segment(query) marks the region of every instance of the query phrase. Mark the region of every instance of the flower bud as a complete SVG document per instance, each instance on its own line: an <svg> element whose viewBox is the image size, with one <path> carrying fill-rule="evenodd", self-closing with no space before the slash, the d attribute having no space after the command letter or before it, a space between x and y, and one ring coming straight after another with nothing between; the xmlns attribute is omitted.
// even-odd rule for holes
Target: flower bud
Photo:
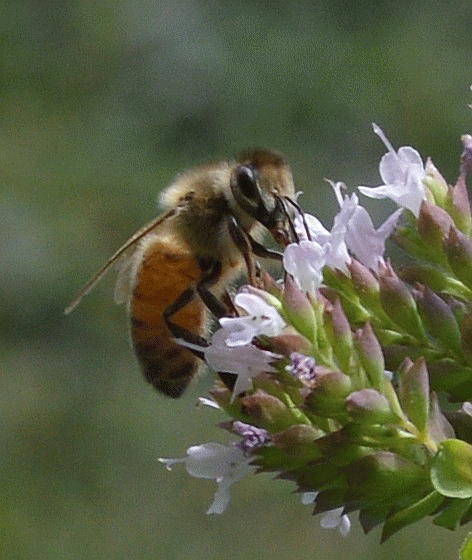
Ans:
<svg viewBox="0 0 472 560"><path fill-rule="evenodd" d="M325 308L324 319L324 323L326 335L333 349L334 354L339 365L343 371L348 371L353 347L353 341L352 334L349 322L338 299L333 305Z"/></svg>
<svg viewBox="0 0 472 560"><path fill-rule="evenodd" d="M425 433L428 424L430 399L429 390L429 378L425 360L421 358L414 363L407 359L404 362L399 372L399 380L398 393L401 405L403 410L410 420L421 433Z"/></svg>
<svg viewBox="0 0 472 560"><path fill-rule="evenodd" d="M440 408L437 396L435 392L431 392L430 397L430 411L428 421L428 432L430 436L436 443L440 443L441 441L455 437L454 430L452 426L443 414Z"/></svg>
<svg viewBox="0 0 472 560"><path fill-rule="evenodd" d="M360 362L366 373L372 386L381 392L383 391L385 376L384 372L385 368L384 363L384 359L381 347L372 329L370 322L367 322L362 329L357 329L355 339L357 352Z"/></svg>
<svg viewBox="0 0 472 560"><path fill-rule="evenodd" d="M283 303L284 309L292 325L304 336L310 341L314 341L316 337L316 319L314 310L310 301L304 292L302 292L290 275L287 275L284 288L283 297Z"/></svg>
<svg viewBox="0 0 472 560"><path fill-rule="evenodd" d="M431 160L431 158L428 158L425 165L425 174L424 183L434 197L435 203L444 208L444 204L448 191L448 186L445 180Z"/></svg>
<svg viewBox="0 0 472 560"><path fill-rule="evenodd" d="M254 394L244 396L239 399L241 404L241 412L251 419L251 423L268 430L269 432L278 431L282 431L293 424L293 415L282 401L260 389L257 389Z"/></svg>
<svg viewBox="0 0 472 560"><path fill-rule="evenodd" d="M303 335L286 333L276 336L270 338L269 342L271 351L275 353L289 358L292 353L309 354L312 346L312 343L307 340Z"/></svg>
<svg viewBox="0 0 472 560"><path fill-rule="evenodd" d="M463 135L462 140L465 148L461 159L461 171L455 186L449 189L448 196L448 209L454 220L455 225L466 235L470 235L472 226L471 210L466 182L466 177L470 172L472 165L471 149L472 139L471 135Z"/></svg>
<svg viewBox="0 0 472 560"><path fill-rule="evenodd" d="M351 279L355 290L361 301L367 306L372 309L379 307L379 283L375 275L367 268L356 259L353 258L350 264L347 265L351 275Z"/></svg>
<svg viewBox="0 0 472 560"><path fill-rule="evenodd" d="M372 424L380 424L397 422L398 418L393 412L386 397L374 389L370 388L366 388L352 393L347 397L345 402L346 408L351 418L356 422Z"/></svg>
<svg viewBox="0 0 472 560"><path fill-rule="evenodd" d="M314 388L305 400L305 404L311 411L320 416L330 417L345 416L344 398L352 391L352 382L350 377L338 371L331 371L317 377Z"/></svg>
<svg viewBox="0 0 472 560"><path fill-rule="evenodd" d="M438 206L423 199L420 207L420 211L417 223L417 229L422 239L426 245L435 251L437 257L442 259L443 247L443 242L446 237L453 222L449 214L444 210Z"/></svg>
<svg viewBox="0 0 472 560"><path fill-rule="evenodd" d="M472 289L472 241L455 227L452 226L445 241L444 246L448 262L457 278L462 282L470 289Z"/></svg>
<svg viewBox="0 0 472 560"><path fill-rule="evenodd" d="M459 326L451 309L447 303L435 293L426 286L422 291L416 292L416 299L423 322L427 330L434 338L440 342L443 348L456 354L460 354L461 340L461 335Z"/></svg>
<svg viewBox="0 0 472 560"><path fill-rule="evenodd" d="M321 453L317 447L312 444L322 433L312 426L305 424L295 424L286 430L272 435L272 441L275 446L292 456L302 455L304 461L317 459L321 457Z"/></svg>
<svg viewBox="0 0 472 560"><path fill-rule="evenodd" d="M426 336L418 312L415 301L406 284L401 281L389 264L381 272L379 277L380 289L380 301L385 312L393 322L419 341L426 341Z"/></svg>

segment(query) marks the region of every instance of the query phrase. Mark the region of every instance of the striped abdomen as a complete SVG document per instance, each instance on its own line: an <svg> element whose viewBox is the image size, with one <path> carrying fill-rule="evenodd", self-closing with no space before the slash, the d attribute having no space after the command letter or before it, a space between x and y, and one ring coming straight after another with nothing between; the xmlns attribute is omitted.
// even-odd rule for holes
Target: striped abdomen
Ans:
<svg viewBox="0 0 472 560"><path fill-rule="evenodd" d="M134 347L145 377L160 391L173 398L179 397L199 368L199 360L188 350L172 341L173 336L166 326L162 315L165 309L179 297L189 285L200 276L201 270L190 253L154 236L151 236L144 241L140 251L140 262L136 264L130 307L131 334ZM206 310L199 297L194 297L192 301L172 316L172 321L196 334L202 334L204 329Z"/></svg>

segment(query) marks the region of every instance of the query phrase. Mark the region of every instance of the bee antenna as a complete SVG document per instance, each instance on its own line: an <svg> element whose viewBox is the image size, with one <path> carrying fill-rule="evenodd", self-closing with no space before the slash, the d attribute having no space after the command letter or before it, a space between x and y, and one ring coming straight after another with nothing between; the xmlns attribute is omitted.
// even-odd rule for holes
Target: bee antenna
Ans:
<svg viewBox="0 0 472 560"><path fill-rule="evenodd" d="M310 241L312 241L311 235L306 221L305 214L301 207L296 201L291 198L287 196L283 196L284 202L289 203L296 209L300 216L306 233L307 239ZM300 240L298 234L296 233L293 221L286 208L284 203L284 211L288 220L293 234L298 243Z"/></svg>

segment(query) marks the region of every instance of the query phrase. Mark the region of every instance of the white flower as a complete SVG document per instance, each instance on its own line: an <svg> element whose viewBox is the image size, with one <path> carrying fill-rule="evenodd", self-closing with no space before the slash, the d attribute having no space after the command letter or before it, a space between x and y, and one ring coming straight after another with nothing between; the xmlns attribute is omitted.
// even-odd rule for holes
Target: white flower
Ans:
<svg viewBox="0 0 472 560"><path fill-rule="evenodd" d="M338 508L327 512L322 518L320 523L322 528L328 529L330 528L337 529L344 538L349 534L351 526L351 522L349 516L343 513L343 507Z"/></svg>
<svg viewBox="0 0 472 560"><path fill-rule="evenodd" d="M179 463L183 463L188 473L192 476L200 478L215 479L217 483L217 489L215 493L213 502L208 510L207 514L224 512L230 500L229 487L252 471L249 464L250 458L245 457L243 450L236 446L226 446L212 442L205 444L193 446L187 450L187 458L159 458L159 461L165 464L167 469L171 470L172 466Z"/></svg>
<svg viewBox="0 0 472 560"><path fill-rule="evenodd" d="M383 262L383 255L385 251L385 242L392 232L402 212L402 208L397 210L376 230L370 217L366 209L359 205L357 196L354 192L351 196L342 197L341 191L342 183L332 183L340 207L340 211L335 218L333 227L333 231L344 233L344 240L348 248L365 267L377 270L379 262Z"/></svg>
<svg viewBox="0 0 472 560"><path fill-rule="evenodd" d="M351 523L349 516L343 513L343 506L329 511L323 516L320 523L321 527L326 529L337 528L342 536L345 537L350 533ZM302 495L302 502L305 506L314 503L314 502L319 492L314 492L304 492Z"/></svg>
<svg viewBox="0 0 472 560"><path fill-rule="evenodd" d="M304 291L310 294L314 294L317 288L321 285L322 279L322 270L326 263L324 248L318 242L314 241L303 240L299 243L294 243L289 245L285 250L283 258L284 267L287 272L292 275L300 288Z"/></svg>
<svg viewBox="0 0 472 560"><path fill-rule="evenodd" d="M358 186L359 191L369 197L378 199L389 198L395 202L401 207L409 209L418 218L421 203L426 197L426 188L424 184L425 170L420 154L414 149L408 146L402 147L396 152L380 128L373 122L374 132L379 136L389 151L382 157L379 166L379 171L384 184L378 187Z"/></svg>
<svg viewBox="0 0 472 560"><path fill-rule="evenodd" d="M220 318L220 325L227 331L226 342L226 346L243 346L249 344L255 336L261 335L274 336L279 335L286 324L276 309L256 294L244 293L238 293L235 298L235 304L246 311L247 315L239 317L229 318Z"/></svg>
<svg viewBox="0 0 472 560"><path fill-rule="evenodd" d="M217 372L233 373L237 375L237 379L233 391L231 401L234 401L235 396L251 387L251 379L262 372L273 372L277 370L270 363L279 356L271 352L262 350L251 344L247 344L244 346L229 346L227 341L228 333L225 329L220 329L212 335L209 347L202 348L206 362L210 368Z"/></svg>

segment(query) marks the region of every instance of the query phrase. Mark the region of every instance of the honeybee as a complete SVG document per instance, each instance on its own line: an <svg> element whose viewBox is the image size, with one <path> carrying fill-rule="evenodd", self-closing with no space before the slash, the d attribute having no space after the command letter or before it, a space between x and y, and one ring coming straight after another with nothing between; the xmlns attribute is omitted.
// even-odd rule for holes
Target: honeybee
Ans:
<svg viewBox="0 0 472 560"><path fill-rule="evenodd" d="M281 259L281 254L266 248L259 242L266 228L278 243L287 244L290 236L290 214L286 201L293 202L294 186L290 168L281 155L273 151L257 149L241 153L236 161L208 164L186 171L160 195L160 202L166 211L136 232L108 261L77 295L64 312L69 314L100 280L113 263L130 249L134 251L119 277L115 299L122 300L120 293L123 277L127 276L130 287L128 299L132 343L146 379L161 392L170 397L179 398L199 368L200 360L193 352L173 340L177 338L205 345L204 335L208 327L208 309L218 318L228 314L228 307L223 302L226 289L246 265L249 284L257 285L258 269L254 256Z"/></svg>

